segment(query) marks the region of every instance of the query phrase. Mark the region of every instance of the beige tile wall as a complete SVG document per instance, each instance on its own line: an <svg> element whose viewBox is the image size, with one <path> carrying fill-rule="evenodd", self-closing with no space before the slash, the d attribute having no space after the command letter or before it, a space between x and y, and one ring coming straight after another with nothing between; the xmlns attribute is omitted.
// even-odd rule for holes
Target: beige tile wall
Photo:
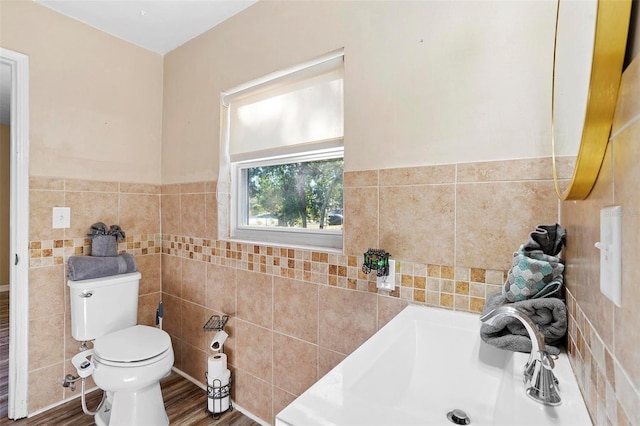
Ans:
<svg viewBox="0 0 640 426"><path fill-rule="evenodd" d="M637 267L640 248L640 196L638 189L640 178L640 57L637 56L623 75L610 143L595 188L586 200L563 202L561 207L562 219L568 231L566 256L566 282L569 290L570 326L570 358L592 417L597 424L640 425L640 309L640 272ZM622 307L617 307L600 293L599 252L592 245L599 240L600 208L610 205L621 205L623 210Z"/></svg>
<svg viewBox="0 0 640 426"><path fill-rule="evenodd" d="M203 384L208 346L213 334L201 328L212 314L229 314L231 318L226 329L230 336L224 348L234 375L233 392L235 402L270 423L279 411L378 330L410 302L464 311L481 312L486 295L500 290L513 253L526 240L529 232L539 223L556 223L559 206L553 187L549 158L350 172L344 173L345 225L344 254L217 240L215 181L162 186L162 287L165 310L165 329L172 335L177 367ZM361 256L369 247L384 248L397 260L396 289L391 292L377 291L374 278L361 272Z"/></svg>
<svg viewBox="0 0 640 426"><path fill-rule="evenodd" d="M74 392L60 386L66 374L77 374L69 359L78 352L80 344L72 338L70 330L70 311L65 268L66 261L70 255L89 255L91 242L85 237L91 224L101 221L108 225L119 224L127 235L125 241L119 243L118 250L134 254L143 277L139 293L139 323L151 325L155 323L155 312L160 296L161 285L160 248L160 187L156 185L81 180L57 178L31 177L30 182L30 215L29 326L29 391L28 412L32 413L79 394L80 387ZM71 207L71 229L52 229L52 207Z"/></svg>
<svg viewBox="0 0 640 426"><path fill-rule="evenodd" d="M357 216L358 221L345 221L345 252L354 255L365 252L367 248L380 246L391 253L394 258L419 263L480 268L490 270L507 270L510 266L511 255L524 241L532 225L540 223L555 223L558 218L558 204L554 195L550 158L516 160L407 168L344 173L345 209L348 215ZM564 167L560 177L566 178Z"/></svg>
<svg viewBox="0 0 640 426"><path fill-rule="evenodd" d="M32 362L29 412L35 411L74 395L60 387L60 379L72 371L69 360L79 346L70 336L64 264L69 255L88 254L87 228L94 222L119 223L128 234L118 250L135 253L142 273L139 322L152 325L161 288L165 309L165 329L172 335L177 367L203 384L210 334L201 328L212 314L231 314L227 329L230 335L225 347L234 376L233 396L237 403L270 422L280 410L355 349L410 302L479 313L487 295L500 289L513 252L526 238L529 231L538 223L555 223L558 205L552 190L549 159L539 159L352 172L345 173L345 254L218 241L215 181L161 186L48 178L31 178L30 358ZM361 273L361 256L370 247L383 247L397 260L396 289L390 293L376 290L374 278ZM51 229L51 207L70 206L72 211L72 229ZM390 211L378 206L395 206ZM282 357L283 347L290 355Z"/></svg>

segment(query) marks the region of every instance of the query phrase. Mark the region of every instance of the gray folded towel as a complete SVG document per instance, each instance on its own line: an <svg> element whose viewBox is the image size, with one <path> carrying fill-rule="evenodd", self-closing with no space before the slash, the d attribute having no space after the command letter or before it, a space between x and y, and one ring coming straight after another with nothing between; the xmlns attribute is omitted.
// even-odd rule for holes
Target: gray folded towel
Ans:
<svg viewBox="0 0 640 426"><path fill-rule="evenodd" d="M137 272L137 264L134 256L128 253L124 253L117 256L109 257L79 256L73 256L69 257L67 265L67 276L69 280L75 281L121 274Z"/></svg>
<svg viewBox="0 0 640 426"><path fill-rule="evenodd" d="M557 256L564 244L566 239L566 232L562 226L557 223L553 225L538 225L534 231L530 233L528 242L523 247L524 251L541 250L545 255Z"/></svg>
<svg viewBox="0 0 640 426"><path fill-rule="evenodd" d="M116 236L108 235L95 235L91 240L91 256L98 257L113 257L117 256L117 241Z"/></svg>
<svg viewBox="0 0 640 426"><path fill-rule="evenodd" d="M112 225L108 229L106 224L102 222L98 222L91 225L89 233L87 234L91 239L91 255L101 257L117 256L117 242L125 239L125 232L117 225Z"/></svg>
<svg viewBox="0 0 640 426"><path fill-rule="evenodd" d="M504 304L511 306L525 313L537 326L545 341L545 349L549 354L556 355L560 353L560 347L563 343L567 330L567 317L566 306L563 300L552 297L528 300L511 303L507 302L500 292L487 296L483 312L484 314ZM531 352L532 344L527 332L521 322L515 318L509 317L496 318L493 324L482 323L480 332L482 340L487 343L502 349L518 352Z"/></svg>

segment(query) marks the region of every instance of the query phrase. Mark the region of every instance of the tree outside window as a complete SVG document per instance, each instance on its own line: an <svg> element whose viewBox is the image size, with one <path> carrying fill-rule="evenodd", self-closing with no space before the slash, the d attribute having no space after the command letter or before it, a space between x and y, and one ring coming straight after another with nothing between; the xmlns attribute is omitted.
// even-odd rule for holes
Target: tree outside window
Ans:
<svg viewBox="0 0 640 426"><path fill-rule="evenodd" d="M343 158L322 160L253 167L247 169L248 226L287 227L310 229L341 229L343 221Z"/></svg>

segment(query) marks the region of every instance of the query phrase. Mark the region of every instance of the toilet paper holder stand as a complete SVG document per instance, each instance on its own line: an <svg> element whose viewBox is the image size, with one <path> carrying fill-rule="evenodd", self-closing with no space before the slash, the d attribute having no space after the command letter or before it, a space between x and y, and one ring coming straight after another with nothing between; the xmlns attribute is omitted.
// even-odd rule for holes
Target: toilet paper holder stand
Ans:
<svg viewBox="0 0 640 426"><path fill-rule="evenodd" d="M224 331L224 327L228 321L229 317L228 315L212 315L207 322L203 327L204 331L217 331L213 339L210 344L210 349L215 352L222 353L223 351L223 345L227 338L228 338L228 334Z"/></svg>
<svg viewBox="0 0 640 426"><path fill-rule="evenodd" d="M232 411L233 407L231 399L232 373L230 373L228 383L224 386L221 380L216 378L209 382L208 372L205 371L205 382L207 385L207 404L205 411L217 420L223 414L228 411ZM223 353L223 345L228 336L223 327L228 323L229 315L212 315L203 327L204 331L215 331L216 333L210 345L213 352ZM225 397L228 401L228 407L222 409L225 404ZM213 411L209 409L210 405Z"/></svg>
<svg viewBox="0 0 640 426"><path fill-rule="evenodd" d="M210 386L209 382L208 373L205 371L205 380L207 384L207 404L205 411L215 419L219 419L223 413L234 410L231 398L232 373L230 373L228 385L222 385L222 381L219 379L213 379ZM224 398L228 398L228 407L222 411L223 402ZM213 411L209 410L209 400L213 401L212 402L211 406ZM220 411L216 411L216 407L220 407Z"/></svg>
<svg viewBox="0 0 640 426"><path fill-rule="evenodd" d="M204 331L223 331L224 327L228 321L230 315L212 315L203 327Z"/></svg>

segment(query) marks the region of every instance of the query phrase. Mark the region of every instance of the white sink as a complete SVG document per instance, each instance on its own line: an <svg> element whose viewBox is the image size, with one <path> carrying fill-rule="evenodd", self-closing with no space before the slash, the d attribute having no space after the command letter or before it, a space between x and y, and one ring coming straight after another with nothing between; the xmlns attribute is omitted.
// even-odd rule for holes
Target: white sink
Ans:
<svg viewBox="0 0 640 426"><path fill-rule="evenodd" d="M544 406L530 399L524 392L522 369L529 355L497 349L482 342L479 335L480 322L478 315L412 305L406 308L383 328L276 416L276 425L284 426L319 425L452 425L445 415L453 409L463 410L471 420L471 425L587 425L591 422L566 355L562 353L556 362L554 372L558 380L563 404L556 407Z"/></svg>

